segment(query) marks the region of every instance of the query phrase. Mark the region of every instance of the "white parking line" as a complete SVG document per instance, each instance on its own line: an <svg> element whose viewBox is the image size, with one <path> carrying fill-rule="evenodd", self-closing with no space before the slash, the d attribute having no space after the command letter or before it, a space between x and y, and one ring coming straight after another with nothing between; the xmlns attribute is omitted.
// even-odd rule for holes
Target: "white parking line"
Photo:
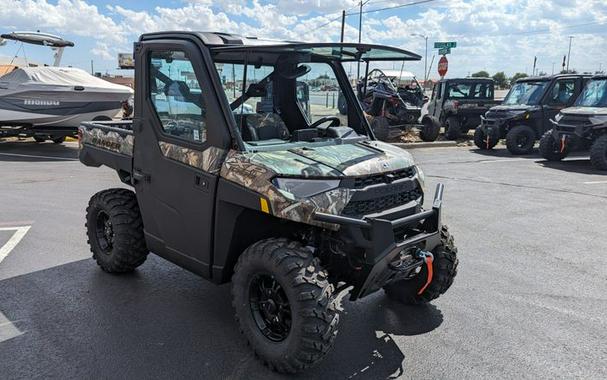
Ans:
<svg viewBox="0 0 607 380"><path fill-rule="evenodd" d="M49 159L65 161L76 161L79 160L74 158L56 157L49 156L33 155L23 154L9 153L0 153L0 155L11 156L19 157L36 158Z"/></svg>
<svg viewBox="0 0 607 380"><path fill-rule="evenodd" d="M0 311L0 343L8 340L23 334L6 316Z"/></svg>
<svg viewBox="0 0 607 380"><path fill-rule="evenodd" d="M513 159L499 159L487 160L479 161L479 163L490 163L509 162L525 161L529 161L529 159L527 158L515 158Z"/></svg>
<svg viewBox="0 0 607 380"><path fill-rule="evenodd" d="M18 227L4 227L0 228L0 231L16 231L12 236L0 249L0 264L15 247L21 240L29 230L31 226L20 226Z"/></svg>
<svg viewBox="0 0 607 380"><path fill-rule="evenodd" d="M594 181L582 182L585 184L607 184L607 180L603 180L605 181Z"/></svg>

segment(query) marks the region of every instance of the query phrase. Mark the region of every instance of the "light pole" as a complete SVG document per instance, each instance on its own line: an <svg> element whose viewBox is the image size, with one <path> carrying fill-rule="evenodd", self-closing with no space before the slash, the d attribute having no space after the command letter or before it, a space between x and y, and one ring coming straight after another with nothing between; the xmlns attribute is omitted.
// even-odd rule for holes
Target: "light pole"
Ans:
<svg viewBox="0 0 607 380"><path fill-rule="evenodd" d="M358 37L358 41L359 45L361 43L362 29L362 24L363 6L371 0L367 0L365 1L361 0L359 4L359 24ZM360 75L360 61L359 59L357 66L357 80L359 79Z"/></svg>
<svg viewBox="0 0 607 380"><path fill-rule="evenodd" d="M425 49L424 68L424 86L426 86L427 79L428 75L427 65L428 49L428 36L416 33L414 33L410 35L413 36L420 37L425 40Z"/></svg>
<svg viewBox="0 0 607 380"><path fill-rule="evenodd" d="M569 66L571 50L572 39L574 38L573 36L569 36L569 45L567 59L567 65L566 70L568 74L569 71Z"/></svg>

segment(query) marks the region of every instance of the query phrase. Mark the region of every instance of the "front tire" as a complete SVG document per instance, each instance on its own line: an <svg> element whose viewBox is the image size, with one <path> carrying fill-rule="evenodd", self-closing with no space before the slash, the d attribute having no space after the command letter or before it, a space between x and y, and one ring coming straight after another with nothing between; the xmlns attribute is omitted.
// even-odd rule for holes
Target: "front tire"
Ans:
<svg viewBox="0 0 607 380"><path fill-rule="evenodd" d="M598 137L592 145L590 151L590 156L591 162L596 169L603 170L607 170L607 135L603 135Z"/></svg>
<svg viewBox="0 0 607 380"><path fill-rule="evenodd" d="M281 238L272 238L255 243L245 250L236 263L232 280L232 296L236 319L245 338L256 354L270 369L284 373L295 373L310 367L322 359L331 348L338 331L339 314L336 300L333 296L334 288L328 281L328 273L321 266L318 258L314 257L311 252L300 243Z"/></svg>
<svg viewBox="0 0 607 380"><path fill-rule="evenodd" d="M65 142L66 138L65 136L62 136L58 137L54 137L51 139L53 143L58 144L63 144L61 143Z"/></svg>
<svg viewBox="0 0 607 380"><path fill-rule="evenodd" d="M506 140L507 150L514 155L519 155L530 154L533 150L534 145L536 137L535 132L531 127L524 125L519 125L510 129L506 136Z"/></svg>
<svg viewBox="0 0 607 380"><path fill-rule="evenodd" d="M493 138L487 134L483 131L481 126L479 126L475 129L474 138L474 142L477 147L482 150L490 150L494 148L497 144L499 140L498 138Z"/></svg>
<svg viewBox="0 0 607 380"><path fill-rule="evenodd" d="M422 120L422 127L419 133L420 138L425 142L433 142L438 138L440 131L441 126L428 117Z"/></svg>
<svg viewBox="0 0 607 380"><path fill-rule="evenodd" d="M135 193L126 189L109 189L97 193L90 200L86 212L86 224L88 241L93 257L102 270L111 273L131 272L146 260L148 252L145 242L143 230L143 224Z"/></svg>
<svg viewBox="0 0 607 380"><path fill-rule="evenodd" d="M33 139L34 139L36 143L44 143L46 140L46 138L38 136L34 136Z"/></svg>
<svg viewBox="0 0 607 380"><path fill-rule="evenodd" d="M445 137L449 140L456 140L460 137L461 133L462 133L460 120L455 116L451 116L446 119L445 129L446 129L445 133Z"/></svg>
<svg viewBox="0 0 607 380"><path fill-rule="evenodd" d="M428 270L425 264L419 274L412 279L395 281L383 287L388 298L409 305L422 304L430 302L446 292L452 284L457 273L458 260L457 255L457 249L454 244L454 240L448 230L447 226L443 226L441 230L441 244L432 251L434 257L432 265L433 277L430 283L421 294L417 294L425 285L428 278Z"/></svg>
<svg viewBox="0 0 607 380"><path fill-rule="evenodd" d="M539 150L542 157L549 161L560 161L565 158L568 154L568 149L561 150L557 141L555 140L551 130L545 133L540 140L539 145Z"/></svg>

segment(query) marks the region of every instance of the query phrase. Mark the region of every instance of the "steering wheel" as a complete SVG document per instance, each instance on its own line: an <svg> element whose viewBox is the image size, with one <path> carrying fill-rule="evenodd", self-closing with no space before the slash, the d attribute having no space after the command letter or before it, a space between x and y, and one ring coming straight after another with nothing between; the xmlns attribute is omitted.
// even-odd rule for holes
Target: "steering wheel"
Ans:
<svg viewBox="0 0 607 380"><path fill-rule="evenodd" d="M316 128L322 124L327 123L325 122L331 121L330 125L327 127L338 126L341 124L341 120L338 117L334 116L326 116L328 117L323 117L313 123L308 127L311 128Z"/></svg>

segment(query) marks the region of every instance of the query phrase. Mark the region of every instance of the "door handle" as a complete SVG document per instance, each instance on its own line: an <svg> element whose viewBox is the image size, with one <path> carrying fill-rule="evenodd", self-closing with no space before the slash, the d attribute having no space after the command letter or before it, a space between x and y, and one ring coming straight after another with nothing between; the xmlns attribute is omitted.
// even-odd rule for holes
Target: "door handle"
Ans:
<svg viewBox="0 0 607 380"><path fill-rule="evenodd" d="M132 178L135 183L138 182L144 181L149 183L151 180L151 175L148 174L143 172L139 169L134 169L132 174Z"/></svg>

